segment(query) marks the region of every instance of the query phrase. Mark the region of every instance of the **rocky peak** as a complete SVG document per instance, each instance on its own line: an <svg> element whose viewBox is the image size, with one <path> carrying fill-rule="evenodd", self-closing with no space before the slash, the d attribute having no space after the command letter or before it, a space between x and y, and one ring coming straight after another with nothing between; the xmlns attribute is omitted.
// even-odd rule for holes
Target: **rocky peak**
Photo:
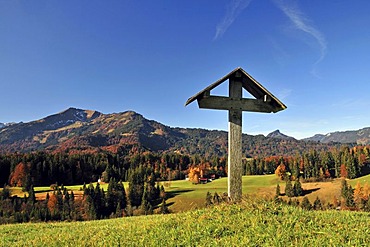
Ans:
<svg viewBox="0 0 370 247"><path fill-rule="evenodd" d="M271 138L286 139L293 139L295 138L286 135L280 132L280 130L276 130L272 132L267 135L266 137Z"/></svg>

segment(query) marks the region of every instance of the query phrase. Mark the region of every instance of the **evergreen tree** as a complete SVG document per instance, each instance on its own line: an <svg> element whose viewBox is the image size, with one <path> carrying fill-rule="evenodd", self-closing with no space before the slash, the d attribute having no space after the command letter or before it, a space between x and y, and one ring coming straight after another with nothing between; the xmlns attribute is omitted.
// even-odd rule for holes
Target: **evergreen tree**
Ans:
<svg viewBox="0 0 370 247"><path fill-rule="evenodd" d="M142 200L141 200L142 202L140 206L140 208L143 214L147 215L152 213L152 209L153 210L151 205L148 199L149 195L148 196L147 186L148 188L147 184L145 184L144 189Z"/></svg>
<svg viewBox="0 0 370 247"><path fill-rule="evenodd" d="M353 207L355 206L354 199L354 194L353 190L351 186L346 183L348 182L344 179L343 178L341 185L341 197L342 195L344 205L342 206L349 207Z"/></svg>
<svg viewBox="0 0 370 247"><path fill-rule="evenodd" d="M213 196L213 204L220 204L222 202L222 198L219 196L217 192L215 192Z"/></svg>
<svg viewBox="0 0 370 247"><path fill-rule="evenodd" d="M104 191L100 188L100 184L98 183L97 183L94 190L93 197L93 201L96 212L97 219L101 219L103 215L104 211Z"/></svg>
<svg viewBox="0 0 370 247"><path fill-rule="evenodd" d="M124 186L121 180L117 185L116 194L117 192L117 200L120 205L121 209L125 209L127 205L127 200L126 191Z"/></svg>
<svg viewBox="0 0 370 247"><path fill-rule="evenodd" d="M348 190L348 185L346 179L343 178L341 182L341 195L343 198L347 198Z"/></svg>
<svg viewBox="0 0 370 247"><path fill-rule="evenodd" d="M301 203L300 204L301 208L306 210L310 210L312 206L310 202L307 197L304 197Z"/></svg>
<svg viewBox="0 0 370 247"><path fill-rule="evenodd" d="M303 195L303 190L301 184L299 180L299 179L298 177L294 184L293 188L294 196L299 196Z"/></svg>
<svg viewBox="0 0 370 247"><path fill-rule="evenodd" d="M82 204L83 206L83 215L82 215L85 220L93 220L97 219L97 216L95 207L93 199L91 195L90 194L86 196L85 197Z"/></svg>
<svg viewBox="0 0 370 247"><path fill-rule="evenodd" d="M83 190L85 195L87 191L87 187L85 181L82 188L82 192Z"/></svg>
<svg viewBox="0 0 370 247"><path fill-rule="evenodd" d="M115 211L115 217L122 217L123 216L122 211L122 209L120 203L117 203L117 205Z"/></svg>
<svg viewBox="0 0 370 247"><path fill-rule="evenodd" d="M351 185L349 185L347 193L347 197L345 199L345 203L347 207L353 207L355 206L354 199L354 191Z"/></svg>
<svg viewBox="0 0 370 247"><path fill-rule="evenodd" d="M144 186L145 178L144 169L141 165L139 167L133 170L130 176L129 181L129 199L132 207L133 206L140 206L142 203L143 194L144 190Z"/></svg>
<svg viewBox="0 0 370 247"><path fill-rule="evenodd" d="M171 213L170 212L167 205L166 200L166 199L164 196L162 199L162 203L160 209L160 213L165 214Z"/></svg>
<svg viewBox="0 0 370 247"><path fill-rule="evenodd" d="M28 193L29 193L27 201L29 204L34 205L36 202L36 198L34 189L33 185L31 185L29 190Z"/></svg>
<svg viewBox="0 0 370 247"><path fill-rule="evenodd" d="M280 187L279 182L276 187L275 199L277 199L281 194L281 192Z"/></svg>
<svg viewBox="0 0 370 247"><path fill-rule="evenodd" d="M8 186L5 184L4 183L3 189L0 193L0 200L4 200L10 198L11 196L11 192L9 188L9 186Z"/></svg>
<svg viewBox="0 0 370 247"><path fill-rule="evenodd" d="M161 185L159 189L159 198L163 198L161 199L166 198L166 193L163 185Z"/></svg>
<svg viewBox="0 0 370 247"><path fill-rule="evenodd" d="M63 209L63 195L61 190L60 189L59 187L56 192L57 208L58 214L60 215Z"/></svg>
<svg viewBox="0 0 370 247"><path fill-rule="evenodd" d="M316 198L313 204L313 209L316 210L323 210L323 206L320 199L318 198L320 197L316 197Z"/></svg>
<svg viewBox="0 0 370 247"><path fill-rule="evenodd" d="M109 215L115 212L117 207L117 200L115 191L116 189L116 182L114 178L110 178L109 182L106 195L106 206L107 214Z"/></svg>
<svg viewBox="0 0 370 247"><path fill-rule="evenodd" d="M363 210L367 212L370 212L370 199L368 199L368 200L364 202L364 209Z"/></svg>
<svg viewBox="0 0 370 247"><path fill-rule="evenodd" d="M79 210L77 210L77 208L75 204L75 197L73 192L72 190L69 196L70 215L71 220L79 220Z"/></svg>
<svg viewBox="0 0 370 247"><path fill-rule="evenodd" d="M289 197L294 197L294 191L292 185L292 184L289 178L286 180L285 195Z"/></svg>
<svg viewBox="0 0 370 247"><path fill-rule="evenodd" d="M64 195L63 202L63 206L62 219L65 220L70 220L71 218L71 209L70 200L70 196L68 192L64 192L67 194Z"/></svg>
<svg viewBox="0 0 370 247"><path fill-rule="evenodd" d="M206 195L206 202L205 203L206 207L208 207L212 205L213 204L212 201L212 196L210 192L208 191Z"/></svg>

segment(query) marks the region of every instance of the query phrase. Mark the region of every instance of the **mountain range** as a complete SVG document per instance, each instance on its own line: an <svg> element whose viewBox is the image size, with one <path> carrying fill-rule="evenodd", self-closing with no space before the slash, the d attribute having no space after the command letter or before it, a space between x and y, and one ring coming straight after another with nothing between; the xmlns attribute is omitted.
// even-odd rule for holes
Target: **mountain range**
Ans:
<svg viewBox="0 0 370 247"><path fill-rule="evenodd" d="M325 135L319 134L314 135L314 136L309 138L305 138L304 140L311 141L318 141L324 143L334 142L347 143L354 143L363 145L367 145L370 144L370 127L369 127L358 130L332 132Z"/></svg>
<svg viewBox="0 0 370 247"><path fill-rule="evenodd" d="M28 152L37 150L56 151L86 150L93 151L105 150L115 152L121 149L136 147L152 151L169 151L192 154L205 155L227 155L227 131L184 128L176 128L167 126L155 121L146 119L141 115L133 111L129 111L118 113L104 114L97 111L70 108L59 113L51 115L41 119L25 123L0 124L0 152ZM319 135L303 140L297 140L284 134L277 130L266 136L260 135L255 136L243 134L243 154L247 156L293 154L310 148L321 149L327 149L333 146L338 146L342 143L353 143L370 144L370 127L358 131L336 132L326 135Z"/></svg>

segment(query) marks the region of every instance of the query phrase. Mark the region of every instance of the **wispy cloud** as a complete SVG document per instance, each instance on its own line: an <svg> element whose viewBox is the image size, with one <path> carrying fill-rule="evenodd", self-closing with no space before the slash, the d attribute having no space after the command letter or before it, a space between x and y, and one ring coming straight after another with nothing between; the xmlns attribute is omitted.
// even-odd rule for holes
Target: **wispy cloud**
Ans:
<svg viewBox="0 0 370 247"><path fill-rule="evenodd" d="M292 2L288 2L283 0L273 0L276 4L291 21L296 28L308 34L314 38L317 42L320 48L320 56L314 64L314 66L311 72L316 76L317 76L316 70L316 66L325 58L327 51L327 44L326 40L324 36L320 31L310 24L311 21L304 15L296 4Z"/></svg>
<svg viewBox="0 0 370 247"><path fill-rule="evenodd" d="M364 108L366 108L370 106L370 102L366 99L361 98L355 99L351 98L349 99L345 99L335 102L331 105L334 108L344 109L349 110L347 109L352 109L352 111L358 109L359 107Z"/></svg>
<svg viewBox="0 0 370 247"><path fill-rule="evenodd" d="M290 96L292 92L292 89L288 89L286 88L284 89L283 89L278 93L279 99L283 100Z"/></svg>
<svg viewBox="0 0 370 247"><path fill-rule="evenodd" d="M226 14L222 20L217 26L216 29L216 33L214 37L214 40L216 40L222 36L231 25L237 17L242 11L244 9L249 5L252 0L232 0L229 5L228 5Z"/></svg>

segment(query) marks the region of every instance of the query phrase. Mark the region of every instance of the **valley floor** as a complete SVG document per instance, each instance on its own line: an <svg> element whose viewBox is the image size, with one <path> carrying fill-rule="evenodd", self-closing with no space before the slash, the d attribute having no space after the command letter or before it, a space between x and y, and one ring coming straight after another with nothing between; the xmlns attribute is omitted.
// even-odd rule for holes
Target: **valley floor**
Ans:
<svg viewBox="0 0 370 247"><path fill-rule="evenodd" d="M193 184L189 181L181 180L160 183L164 185L166 193L170 197L167 201L170 210L174 213L182 212L202 208L205 206L205 200L207 192L214 194L215 192L221 195L227 192L227 178L220 178L206 184ZM272 198L275 194L277 184L280 184L282 194L285 188L285 182L280 180L273 174L270 175L243 176L243 194L249 195L253 195L257 197L268 197ZM305 191L305 195L308 199L312 203L318 196L323 203L332 203L335 198L340 198L341 184L341 179L336 179L326 182L320 182L302 183L302 186ZM49 187L35 187L37 199L44 199L47 193L52 193ZM354 187L358 181L363 185L367 182L370 184L370 175L369 175L348 181ZM69 190L73 190L76 196L82 196L83 192L81 191L82 185L77 185L75 186L66 186ZM12 194L22 197L24 193L22 192L21 188L12 188ZM101 184L102 188L107 191L107 184ZM124 183L125 188L127 189L129 183ZM298 200L302 200L303 196L297 198ZM288 200L288 197L283 196L282 198Z"/></svg>

